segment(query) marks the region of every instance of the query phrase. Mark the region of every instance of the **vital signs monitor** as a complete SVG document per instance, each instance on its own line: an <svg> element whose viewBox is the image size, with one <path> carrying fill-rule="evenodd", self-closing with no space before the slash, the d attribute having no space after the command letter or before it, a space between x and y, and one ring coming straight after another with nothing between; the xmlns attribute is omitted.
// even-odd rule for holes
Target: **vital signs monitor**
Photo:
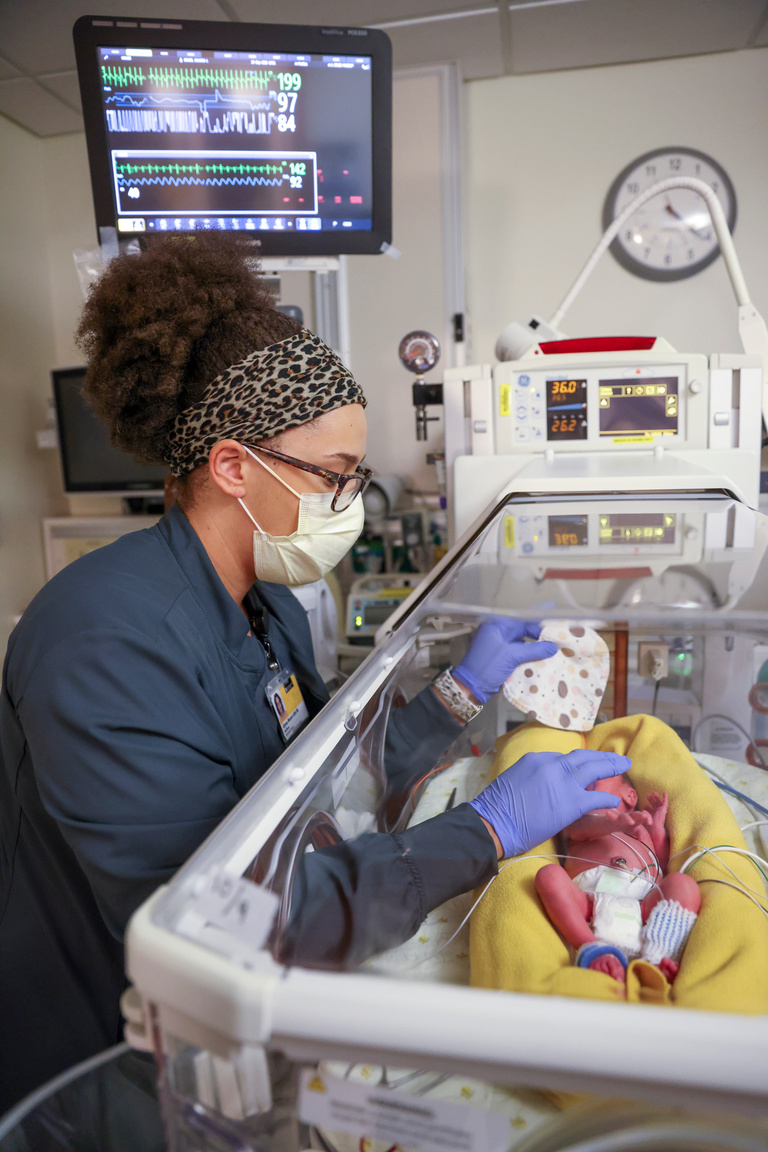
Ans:
<svg viewBox="0 0 768 1152"><path fill-rule="evenodd" d="M373 29L83 16L75 25L74 34L98 229L116 229L119 237L210 229L254 233L264 254L310 256L379 252L391 239L391 47L386 33Z"/></svg>

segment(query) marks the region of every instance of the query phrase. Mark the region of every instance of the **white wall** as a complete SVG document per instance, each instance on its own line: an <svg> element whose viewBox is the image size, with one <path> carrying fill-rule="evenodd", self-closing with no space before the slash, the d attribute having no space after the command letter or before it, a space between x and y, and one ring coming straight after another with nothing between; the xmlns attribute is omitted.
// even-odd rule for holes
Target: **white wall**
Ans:
<svg viewBox="0 0 768 1152"><path fill-rule="evenodd" d="M50 286L52 302L52 328L54 360L50 367L69 367L83 364L83 356L74 345L74 332L77 326L83 299L73 257L74 250L95 248L97 244L91 189L84 134L71 134L52 138L43 142L47 219L49 228L48 247L50 266Z"/></svg>
<svg viewBox="0 0 768 1152"><path fill-rule="evenodd" d="M480 81L467 84L467 238L468 293L473 335L473 361L492 359L496 337L510 320L552 314L600 236L603 200L616 174L635 157L658 146L683 145L707 152L722 164L735 184L738 204L735 244L753 301L765 316L768 308L768 49L759 49L698 57ZM569 335L631 334L662 335L681 351L740 351L734 299L721 258L692 279L667 284L645 281L624 270L608 252L561 325Z"/></svg>
<svg viewBox="0 0 768 1152"><path fill-rule="evenodd" d="M437 336L446 351L442 361L426 379L439 382L446 356L450 356L448 319L445 308L441 188L441 86L436 72L398 75L394 88L393 113L393 246L402 253L398 259L381 256L349 258L349 272L352 369L368 398L369 439L368 460L377 471L398 473L409 477L415 488L436 491L435 469L425 463L426 452L442 448L442 419L429 425L428 442L416 442L412 389L415 376L404 369L398 358L398 346L403 336L415 329L427 329ZM429 414L439 415L439 407Z"/></svg>
<svg viewBox="0 0 768 1152"><path fill-rule="evenodd" d="M66 511L58 476L56 453L40 451L36 448L35 431L45 423L50 385L49 371L55 360L49 254L48 204L46 197L47 174L44 143L0 117L0 149L3 171L0 193L0 653L3 649L15 615L20 612L43 582L41 517Z"/></svg>

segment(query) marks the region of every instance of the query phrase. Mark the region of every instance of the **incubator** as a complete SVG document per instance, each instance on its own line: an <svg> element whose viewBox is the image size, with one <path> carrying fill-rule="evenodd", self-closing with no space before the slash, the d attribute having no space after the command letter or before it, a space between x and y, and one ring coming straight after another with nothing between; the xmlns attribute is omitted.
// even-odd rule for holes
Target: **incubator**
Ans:
<svg viewBox="0 0 768 1152"><path fill-rule="evenodd" d="M532 1150L578 1148L758 1149L768 1144L768 1029L762 1010L612 1002L472 986L475 961L467 914L492 894L468 893L431 913L416 938L347 972L287 967L274 958L291 911L293 881L302 855L376 827L383 793L383 743L390 715L446 667L459 663L475 627L490 615L555 621L597 629L611 652L611 674L597 721L655 712L684 741L710 778L768 808L768 778L753 731L754 691L768 656L768 519L725 492L503 494L401 608L370 656L181 871L137 912L129 927L127 950L131 990L125 1001L129 1037L157 1053L164 1114L173 1150L182 1150L455 1148ZM464 730L410 814L417 822L471 797L488 782L495 746L528 720L499 693ZM759 811L723 791L752 849L763 857ZM750 897L713 882L726 896L730 925L738 925ZM756 867L751 899L768 907ZM758 767L746 764L747 745L758 748Z"/></svg>

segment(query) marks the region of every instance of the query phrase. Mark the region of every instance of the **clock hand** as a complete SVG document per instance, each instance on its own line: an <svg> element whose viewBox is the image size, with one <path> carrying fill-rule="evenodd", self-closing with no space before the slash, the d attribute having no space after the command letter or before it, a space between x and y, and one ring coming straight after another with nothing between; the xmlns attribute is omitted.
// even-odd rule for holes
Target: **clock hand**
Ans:
<svg viewBox="0 0 768 1152"><path fill-rule="evenodd" d="M699 238L704 238L701 230L696 228L691 225L686 223L686 218L679 213L674 207L671 202L669 196L667 196L665 211L683 223L687 230L691 232Z"/></svg>
<svg viewBox="0 0 768 1152"><path fill-rule="evenodd" d="M667 196L665 210L679 220L683 219L682 215L675 209L670 200L669 196Z"/></svg>

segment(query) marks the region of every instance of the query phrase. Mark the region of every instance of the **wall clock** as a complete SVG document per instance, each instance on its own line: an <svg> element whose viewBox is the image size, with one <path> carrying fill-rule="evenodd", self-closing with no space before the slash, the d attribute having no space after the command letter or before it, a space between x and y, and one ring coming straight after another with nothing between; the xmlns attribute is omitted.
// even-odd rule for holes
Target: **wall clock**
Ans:
<svg viewBox="0 0 768 1152"><path fill-rule="evenodd" d="M611 245L611 251L620 264L634 274L656 281L671 281L685 278L697 273L714 261L719 253L719 246L705 203L696 192L681 187L653 197L632 216ZM617 177L607 194L603 210L604 230L638 194L660 180L679 175L695 177L707 183L720 199L731 232L736 221L736 194L732 183L721 164L702 152L686 147L664 147L648 152L629 163Z"/></svg>

